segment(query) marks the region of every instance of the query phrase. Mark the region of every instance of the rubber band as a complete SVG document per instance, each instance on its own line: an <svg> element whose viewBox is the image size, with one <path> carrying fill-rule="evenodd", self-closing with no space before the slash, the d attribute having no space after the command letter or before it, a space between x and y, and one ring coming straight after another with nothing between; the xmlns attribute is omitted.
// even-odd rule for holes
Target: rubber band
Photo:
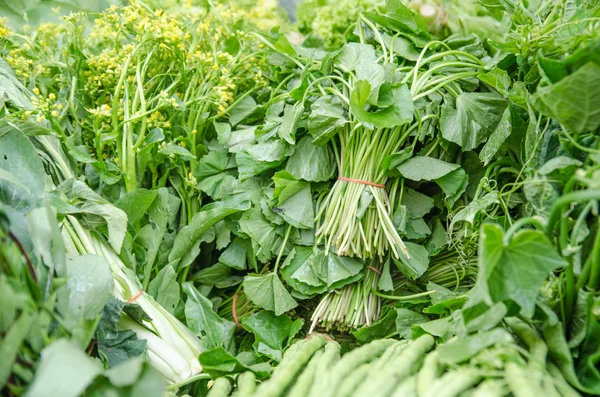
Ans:
<svg viewBox="0 0 600 397"><path fill-rule="evenodd" d="M240 329L241 327L241 326L238 320L237 313L237 293L238 292L234 293L232 301L232 316L235 323Z"/></svg>
<svg viewBox="0 0 600 397"><path fill-rule="evenodd" d="M138 299L143 293L144 292L143 289L140 289L139 292L127 301L128 303L132 303Z"/></svg>
<svg viewBox="0 0 600 397"><path fill-rule="evenodd" d="M361 184L375 187L385 189L385 184L378 184L373 182L360 180L356 179L346 178L347 177L338 176L337 180L345 181L345 182Z"/></svg>
<svg viewBox="0 0 600 397"><path fill-rule="evenodd" d="M381 271L371 266L366 266L366 268L372 271L380 276L382 275Z"/></svg>

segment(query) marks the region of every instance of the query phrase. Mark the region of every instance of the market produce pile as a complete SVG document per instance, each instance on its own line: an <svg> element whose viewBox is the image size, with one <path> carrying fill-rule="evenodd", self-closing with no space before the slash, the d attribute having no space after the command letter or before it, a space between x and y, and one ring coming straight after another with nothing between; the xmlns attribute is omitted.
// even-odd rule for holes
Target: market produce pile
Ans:
<svg viewBox="0 0 600 397"><path fill-rule="evenodd" d="M136 2L92 10L69 4L63 17L42 0L19 4L0 1L0 93L0 387L6 396L142 395L147 396L529 396L543 392L549 396L600 395L600 3L591 0L531 1L347 1L307 0L298 6L298 22L289 22L276 2L265 0Z"/></svg>

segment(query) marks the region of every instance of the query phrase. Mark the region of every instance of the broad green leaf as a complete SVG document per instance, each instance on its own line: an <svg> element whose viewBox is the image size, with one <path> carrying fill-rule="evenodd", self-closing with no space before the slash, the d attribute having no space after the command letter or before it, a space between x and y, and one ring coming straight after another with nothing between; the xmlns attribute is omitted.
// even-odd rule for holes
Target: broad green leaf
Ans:
<svg viewBox="0 0 600 397"><path fill-rule="evenodd" d="M40 199L44 192L46 175L41 161L36 152L36 150L29 140L19 131L6 124L0 124L0 156L0 169L11 175L13 180L20 182L17 184L12 182L6 178L0 178L0 202L13 207L14 209L25 212L33 208L35 201Z"/></svg>
<svg viewBox="0 0 600 397"><path fill-rule="evenodd" d="M214 285L219 282L226 278L229 274L232 269L224 264L218 262L213 265L209 267L203 269L196 273L193 277L193 281L196 281L204 285Z"/></svg>
<svg viewBox="0 0 600 397"><path fill-rule="evenodd" d="M489 164L510 135L512 130L511 115L510 107L507 107L504 112L497 126L489 137L479 154L480 159L485 165Z"/></svg>
<svg viewBox="0 0 600 397"><path fill-rule="evenodd" d="M69 179L57 186L57 191L63 192L68 198L70 204L77 207L82 217L82 224L91 228L105 224L108 229L108 240L110 244L116 252L121 252L121 248L127 231L127 214L96 193L88 186L84 182L74 179ZM98 222L98 217L102 218L104 222Z"/></svg>
<svg viewBox="0 0 600 397"><path fill-rule="evenodd" d="M534 230L524 230L515 235L507 244L504 240L504 232L500 226L493 224L484 224L482 228L478 268L479 272L478 278L482 279L492 302L502 302L510 299L519 305L523 314L527 316L532 316L534 311L537 297L544 282L552 271L565 266L565 260L557 254L551 243L542 232Z"/></svg>
<svg viewBox="0 0 600 397"><path fill-rule="evenodd" d="M230 162L229 154L225 151L211 151L204 156L203 156L197 164L196 169L194 175L198 178L204 178L218 174L224 171L230 167L231 160Z"/></svg>
<svg viewBox="0 0 600 397"><path fill-rule="evenodd" d="M115 206L121 209L126 213L128 221L130 225L136 225L139 220L145 215L157 196L157 191L138 188L138 189L129 192L115 202Z"/></svg>
<svg viewBox="0 0 600 397"><path fill-rule="evenodd" d="M399 260L393 259L400 272L410 280L414 280L422 275L429 267L429 262L428 253L425 247L422 245L409 242L405 242L408 253L410 257L408 258L403 255L401 255Z"/></svg>
<svg viewBox="0 0 600 397"><path fill-rule="evenodd" d="M280 248L281 238L277 233L274 225L270 223L258 209L254 208L245 212L239 221L240 230L250 237L254 254L259 261L265 263L275 255Z"/></svg>
<svg viewBox="0 0 600 397"><path fill-rule="evenodd" d="M394 333L395 327L395 322L397 315L397 311L387 306L383 308L378 320L372 324L364 326L359 329L352 332L352 334L359 343L367 343L377 339L387 338Z"/></svg>
<svg viewBox="0 0 600 397"><path fill-rule="evenodd" d="M278 135L287 142L292 145L296 143L295 134L297 129L298 129L302 114L304 112L304 108L303 103L299 102L294 105L286 105L284 109L284 113L281 124L278 130Z"/></svg>
<svg viewBox="0 0 600 397"><path fill-rule="evenodd" d="M233 127L246 119L255 112L258 108L256 101L252 97L248 95L243 98L228 111L229 117L229 121Z"/></svg>
<svg viewBox="0 0 600 397"><path fill-rule="evenodd" d="M395 321L396 330L401 338L410 338L412 335L412 329L413 325L417 324L421 324L429 321L428 317L424 315L411 310L406 309L402 308L397 308L396 311L397 315Z"/></svg>
<svg viewBox="0 0 600 397"><path fill-rule="evenodd" d="M31 239L37 253L43 260L44 264L56 272L59 277L63 277L66 275L65 262L65 248L57 221L55 211L50 207L41 207L30 211L27 215L28 226Z"/></svg>
<svg viewBox="0 0 600 397"><path fill-rule="evenodd" d="M364 267L364 263L360 260L355 258L339 256L331 252L327 254L323 251L315 247L295 247L294 257L284 263L282 273L286 279L290 278L294 281L290 284L301 292L314 294L315 293L322 293L328 290L340 288L363 277L362 271ZM302 285L313 287L308 289L302 288ZM310 255L306 254L310 251Z"/></svg>
<svg viewBox="0 0 600 397"><path fill-rule="evenodd" d="M350 98L350 109L352 114L361 122L370 124L379 128L389 128L405 124L412 121L414 112L412 98L408 87L404 85L397 87L391 89L392 100L389 106L374 112L370 112L364 109L371 92L371 86L369 82L364 80L360 80L356 82Z"/></svg>
<svg viewBox="0 0 600 397"><path fill-rule="evenodd" d="M212 349L216 347L222 347L228 351L233 350L233 338L236 326L233 322L221 318L214 312L212 302L206 297L198 292L190 282L184 282L182 287L187 296L187 300L185 306L186 323L192 332L199 336L202 344L205 349Z"/></svg>
<svg viewBox="0 0 600 397"><path fill-rule="evenodd" d="M501 328L497 328L490 331L483 332L461 338L451 342L440 345L437 349L439 360L444 363L451 364L458 364L467 360L474 356L482 350L500 343L508 343L514 340L507 331Z"/></svg>
<svg viewBox="0 0 600 397"><path fill-rule="evenodd" d="M82 395L84 391L92 382L96 377L102 373L102 368L98 361L90 357L75 344L65 339L59 339L47 347L42 351L41 358L32 383L24 395L28 397L47 396L76 397Z"/></svg>
<svg viewBox="0 0 600 397"><path fill-rule="evenodd" d="M538 173L542 175L547 175L553 172L553 171L575 166L578 167L582 165L581 161L565 156L558 156L549 160L545 163L538 169Z"/></svg>
<svg viewBox="0 0 600 397"><path fill-rule="evenodd" d="M377 105L379 93L380 88L385 81L385 72L384 67L376 63L371 63L361 62L356 68L356 76L357 80L362 80L367 81L370 85L370 91L367 102L372 105Z"/></svg>
<svg viewBox="0 0 600 397"><path fill-rule="evenodd" d="M219 221L231 215L249 208L250 202L242 202L239 208L220 206L218 204L205 206L203 210L195 214L189 224L180 230L175 239L172 250L169 255L169 260L176 267L184 256L198 241L206 231Z"/></svg>
<svg viewBox="0 0 600 397"><path fill-rule="evenodd" d="M267 363L254 363L246 362L246 355L242 353L236 357L221 347L218 347L204 351L200 354L199 359L203 371L214 377L222 376L251 371L256 374L259 378L267 378L271 372L271 366Z"/></svg>
<svg viewBox="0 0 600 397"><path fill-rule="evenodd" d="M354 70L361 64L375 64L377 59L373 46L367 44L355 43L347 43L342 47L341 51L337 57L338 66L344 71L349 72Z"/></svg>
<svg viewBox="0 0 600 397"><path fill-rule="evenodd" d="M312 105L308 120L307 127L310 134L313 138L313 143L318 146L325 145L346 123L346 112L343 103L339 98L331 96L320 96Z"/></svg>
<svg viewBox="0 0 600 397"><path fill-rule="evenodd" d="M221 254L219 258L219 262L234 269L239 270L244 270L246 267L246 260L250 241L236 237L229 245Z"/></svg>
<svg viewBox="0 0 600 397"><path fill-rule="evenodd" d="M536 108L545 115L555 119L573 133L580 133L594 130L600 126L600 66L591 61L557 83L539 88L534 96Z"/></svg>
<svg viewBox="0 0 600 397"><path fill-rule="evenodd" d="M384 265L381 271L381 275L378 282L377 286L378 290L383 291L393 291L394 289L390 266L391 262L391 258L388 257L384 263Z"/></svg>
<svg viewBox="0 0 600 397"><path fill-rule="evenodd" d="M405 206L407 211L407 215L412 219L422 218L431 211L434 206L434 200L431 198L415 190L409 188L405 188L402 195L402 199L401 204Z"/></svg>
<svg viewBox="0 0 600 397"><path fill-rule="evenodd" d="M99 315L105 305L113 294L114 283L111 270L109 265L104 257L92 255L83 255L79 256L68 256L66 261L67 277L68 277L66 287L68 291L68 299L67 306L70 315L77 319L92 319Z"/></svg>
<svg viewBox="0 0 600 397"><path fill-rule="evenodd" d="M101 315L101 319L96 329L94 338L96 339L100 357L108 366L113 367L118 365L133 357L138 357L145 353L147 342L145 339L138 339L136 333L127 329L123 329L123 323L119 324L123 309L128 304L111 297L103 309Z"/></svg>
<svg viewBox="0 0 600 397"><path fill-rule="evenodd" d="M416 181L431 181L445 176L456 169L461 167L457 164L449 163L432 157L416 156L399 165L397 168L401 175L408 179Z"/></svg>
<svg viewBox="0 0 600 397"><path fill-rule="evenodd" d="M507 106L506 100L495 93L463 93L458 96L454 105L446 103L442 108L440 123L440 128L443 138L447 140L455 143L462 147L463 151L473 150L486 141L495 130L498 125Z"/></svg>
<svg viewBox="0 0 600 397"><path fill-rule="evenodd" d="M252 302L261 308L272 311L278 316L296 307L297 303L285 288L279 278L275 273L270 273L265 275L253 274L248 274L245 278L242 285L245 293Z"/></svg>
<svg viewBox="0 0 600 397"><path fill-rule="evenodd" d="M253 347L257 353L264 354L277 361L281 361L283 351L286 346L302 327L303 321L302 319L293 320L284 315L278 316L269 311L260 311L242 319L242 326L248 331L254 334L255 340Z"/></svg>
<svg viewBox="0 0 600 397"><path fill-rule="evenodd" d="M196 158L189 150L179 145L175 144L170 144L160 149L158 153L171 158L175 157L179 157L183 160L195 160Z"/></svg>
<svg viewBox="0 0 600 397"><path fill-rule="evenodd" d="M321 182L329 180L335 173L336 167L335 159L329 145L316 146L312 143L312 139L308 136L304 136L298 143L295 152L289 158L286 165L285 170L297 179L312 182Z"/></svg>
<svg viewBox="0 0 600 397"><path fill-rule="evenodd" d="M482 196L472 201L465 207L459 211L452 217L450 226L449 230L453 230L455 224L459 222L466 222L473 225L475 219L479 213L483 212L489 207L494 204L500 203L499 202L498 192L493 191Z"/></svg>
<svg viewBox="0 0 600 397"><path fill-rule="evenodd" d="M157 303L159 304L173 315L180 299L179 297L180 291L179 284L177 281L177 276L173 268L168 263L164 268L160 270L154 279L149 283L148 294L154 297Z"/></svg>

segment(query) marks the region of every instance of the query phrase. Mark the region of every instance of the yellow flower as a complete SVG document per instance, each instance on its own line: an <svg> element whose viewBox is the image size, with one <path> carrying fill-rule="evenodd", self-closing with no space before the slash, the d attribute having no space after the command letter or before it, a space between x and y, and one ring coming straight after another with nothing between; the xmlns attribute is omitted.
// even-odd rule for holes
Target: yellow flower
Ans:
<svg viewBox="0 0 600 397"><path fill-rule="evenodd" d="M59 116L59 112L55 110L51 112L51 114L53 117L57 117Z"/></svg>
<svg viewBox="0 0 600 397"><path fill-rule="evenodd" d="M49 99L51 100L55 100L56 99L56 95L54 93L50 93L49 95Z"/></svg>

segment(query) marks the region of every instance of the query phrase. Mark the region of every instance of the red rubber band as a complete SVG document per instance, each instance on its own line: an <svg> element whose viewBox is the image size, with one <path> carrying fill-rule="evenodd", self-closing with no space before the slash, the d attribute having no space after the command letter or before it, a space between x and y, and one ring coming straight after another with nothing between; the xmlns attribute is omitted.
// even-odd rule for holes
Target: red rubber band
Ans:
<svg viewBox="0 0 600 397"><path fill-rule="evenodd" d="M366 266L366 268L374 272L380 276L382 275L381 271L380 271L377 269L371 266Z"/></svg>
<svg viewBox="0 0 600 397"><path fill-rule="evenodd" d="M237 293L234 293L232 303L232 316L234 321L239 328L241 328L241 326L238 320L237 313Z"/></svg>
<svg viewBox="0 0 600 397"><path fill-rule="evenodd" d="M345 181L345 182L361 184L375 187L385 189L385 185L383 184L378 184L373 182L360 180L356 179L346 178L347 177L338 176L337 180Z"/></svg>
<svg viewBox="0 0 600 397"><path fill-rule="evenodd" d="M144 292L143 289L139 289L141 290L134 296L127 301L128 303L132 303L140 297L143 293Z"/></svg>

